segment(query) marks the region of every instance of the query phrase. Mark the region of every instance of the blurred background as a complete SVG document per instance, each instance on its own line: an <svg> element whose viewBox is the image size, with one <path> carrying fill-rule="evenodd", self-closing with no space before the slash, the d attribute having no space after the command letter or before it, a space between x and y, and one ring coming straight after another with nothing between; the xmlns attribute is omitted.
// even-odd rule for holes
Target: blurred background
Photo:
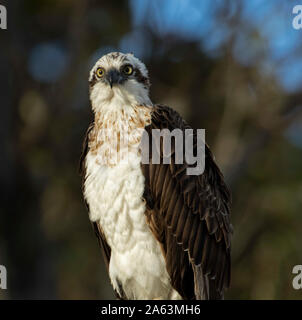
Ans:
<svg viewBox="0 0 302 320"><path fill-rule="evenodd" d="M194 128L205 128L207 140L233 194L232 221L235 229L232 252L232 284L226 295L226 299L302 299L302 291L292 289L293 266L302 262L302 31L293 29L293 6L302 1L270 0L243 1L239 0L131 0L127 1L65 0L11 0L2 2L8 10L8 30L0 30L0 88L1 106L0 125L1 175L0 236L0 264L5 265L8 272L8 290L0 290L0 299L107 299L114 298L98 245L90 224L81 193L81 179L78 173L78 164L84 134L92 118L88 95L88 75L90 69L99 57L111 51L131 52L144 61L150 71L152 101L173 106Z"/></svg>

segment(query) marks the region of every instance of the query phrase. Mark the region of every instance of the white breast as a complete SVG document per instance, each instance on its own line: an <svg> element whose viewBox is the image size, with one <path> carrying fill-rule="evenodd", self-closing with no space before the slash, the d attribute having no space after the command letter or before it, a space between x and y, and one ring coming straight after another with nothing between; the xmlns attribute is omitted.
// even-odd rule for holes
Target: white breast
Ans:
<svg viewBox="0 0 302 320"><path fill-rule="evenodd" d="M179 294L171 287L163 256L159 244L152 234L146 222L145 213L145 204L143 200L144 184L144 177L141 170L140 163L141 159L137 152L129 153L129 161L110 167L98 163L97 156L88 151L86 162L86 179L84 187L84 194L90 208L90 220L99 221L108 243L111 248L111 256L109 268L109 275L114 288L119 292L119 282L129 299L180 299Z"/></svg>

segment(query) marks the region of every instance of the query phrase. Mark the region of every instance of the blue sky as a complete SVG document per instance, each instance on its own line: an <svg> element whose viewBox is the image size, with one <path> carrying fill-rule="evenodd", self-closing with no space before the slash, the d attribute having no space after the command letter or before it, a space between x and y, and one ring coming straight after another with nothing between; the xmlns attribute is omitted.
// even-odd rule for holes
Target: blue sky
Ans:
<svg viewBox="0 0 302 320"><path fill-rule="evenodd" d="M228 41L231 35L235 33L235 42L233 54L238 61L244 65L257 64L264 70L269 70L275 73L280 83L286 91L293 92L302 89L302 54L301 50L302 40L302 30L296 30L291 26L294 15L292 11L295 4L302 4L302 1L278 0L264 0L240 1L241 7L241 13L239 18L241 22L242 30L232 30L228 22L237 11L236 1L210 0L129 0L133 26L133 34L127 34L121 47L125 49L136 45L139 55L144 56L144 45L137 41L140 28L146 24L160 36L170 33L175 33L188 39L200 42L201 48L210 55L216 55L220 52L222 45ZM223 19L224 23L218 18L224 3L227 3L227 19ZM259 61L259 57L263 57L263 61Z"/></svg>
<svg viewBox="0 0 302 320"><path fill-rule="evenodd" d="M150 50L140 42L137 36L141 27L146 24L160 36L172 33L178 34L185 38L199 42L202 50L211 56L219 55L224 44L228 42L231 36L234 36L233 57L243 65L258 65L259 71L273 74L286 92L292 93L302 90L302 29L296 30L291 26L294 17L293 10L294 5L302 5L302 0L251 0L241 1L209 0L130 0L133 28L135 32L127 35L122 44L122 49L138 46L146 49L145 51L138 48L137 53L142 56ZM286 137L296 146L302 147L302 120L297 119L285 132ZM233 29L228 22L236 15L238 2L241 6L239 18L241 29ZM227 11L223 15L227 19L220 19L221 8L227 3ZM147 43L147 39L143 40Z"/></svg>

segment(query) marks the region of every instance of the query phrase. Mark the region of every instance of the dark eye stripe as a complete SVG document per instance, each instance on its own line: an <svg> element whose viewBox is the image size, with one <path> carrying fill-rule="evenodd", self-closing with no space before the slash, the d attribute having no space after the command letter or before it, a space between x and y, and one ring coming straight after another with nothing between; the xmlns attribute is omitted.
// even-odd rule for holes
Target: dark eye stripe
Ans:
<svg viewBox="0 0 302 320"><path fill-rule="evenodd" d="M141 71L137 68L135 68L134 71L135 77L137 81L143 84L146 88L150 87L150 83L149 78L146 77L142 75Z"/></svg>

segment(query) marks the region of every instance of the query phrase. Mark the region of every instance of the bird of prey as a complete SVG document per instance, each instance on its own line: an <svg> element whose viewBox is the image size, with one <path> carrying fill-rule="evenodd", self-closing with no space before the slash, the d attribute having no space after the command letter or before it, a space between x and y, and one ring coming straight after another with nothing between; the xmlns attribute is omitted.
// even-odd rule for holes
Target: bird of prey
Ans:
<svg viewBox="0 0 302 320"><path fill-rule="evenodd" d="M92 69L89 77L90 99L94 120L88 129L84 142L80 164L83 180L83 193L92 223L102 251L113 288L118 299L181 299L192 300L223 299L224 291L230 284L230 246L232 230L230 219L230 193L207 145L205 144L205 164L203 173L198 175L188 175L186 169L191 166L184 160L182 164L175 162L175 148L171 150L171 163L161 163L143 162L140 145L142 141L143 131L152 134L153 129L184 130L191 128L177 112L168 106L153 104L149 97L150 83L147 70L144 64L132 54L113 52L100 58ZM196 131L193 132L193 147L196 153ZM122 155L126 145L128 152L126 162ZM163 158L163 148L159 147L160 158ZM121 138L127 136L126 143L121 143Z"/></svg>

